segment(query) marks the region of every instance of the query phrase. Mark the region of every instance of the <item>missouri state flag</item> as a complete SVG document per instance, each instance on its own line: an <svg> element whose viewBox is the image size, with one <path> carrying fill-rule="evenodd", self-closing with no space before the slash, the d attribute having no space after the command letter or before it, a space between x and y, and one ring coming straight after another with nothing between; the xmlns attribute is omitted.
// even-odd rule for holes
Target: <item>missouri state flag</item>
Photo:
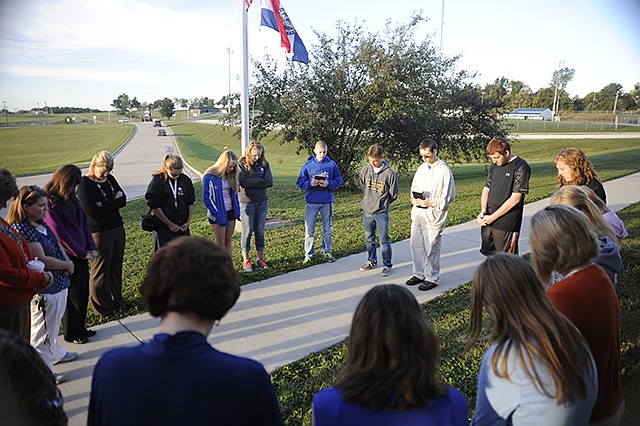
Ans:
<svg viewBox="0 0 640 426"><path fill-rule="evenodd" d="M279 0L261 0L261 26L265 26L273 29L279 32L281 37L281 45L290 55L292 52L291 60L304 63L308 63L308 53L302 41L298 35L290 19Z"/></svg>

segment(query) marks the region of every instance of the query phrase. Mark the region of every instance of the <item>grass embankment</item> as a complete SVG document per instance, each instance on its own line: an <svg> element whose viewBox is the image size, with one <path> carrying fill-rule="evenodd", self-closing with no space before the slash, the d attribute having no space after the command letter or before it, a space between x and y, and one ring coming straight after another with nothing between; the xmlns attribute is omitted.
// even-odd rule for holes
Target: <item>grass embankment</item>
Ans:
<svg viewBox="0 0 640 426"><path fill-rule="evenodd" d="M640 323L640 288L638 284L640 280L640 204L635 204L618 213L629 231L629 237L622 242L621 253L624 261L625 271L621 276L617 287L621 310L621 373L626 392L627 415L623 424L632 425L640 413L638 402L640 395ZM483 353L488 345L479 345L465 352L462 338L469 333L470 312L469 308L470 294L470 285L466 284L422 305L428 319L433 323L441 345L441 374L445 382L458 388L466 397L472 415L475 407L476 381ZM332 385L340 375L346 352L345 343L338 344L274 371L271 377L276 389L286 425L310 425L312 395L324 387Z"/></svg>
<svg viewBox="0 0 640 426"><path fill-rule="evenodd" d="M8 128L0 130L0 139L1 165L8 168L14 175L51 172L61 165L71 163L81 165L87 165L95 153L101 150L114 151L133 133L133 126L116 124L31 126Z"/></svg>

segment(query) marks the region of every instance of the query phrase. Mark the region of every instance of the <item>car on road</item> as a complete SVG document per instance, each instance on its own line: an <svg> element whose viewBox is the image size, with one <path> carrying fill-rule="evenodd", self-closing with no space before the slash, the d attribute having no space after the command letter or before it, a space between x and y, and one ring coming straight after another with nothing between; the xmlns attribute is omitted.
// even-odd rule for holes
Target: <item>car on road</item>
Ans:
<svg viewBox="0 0 640 426"><path fill-rule="evenodd" d="M155 121L154 119L154 127L162 127L162 123L161 120L156 119Z"/></svg>
<svg viewBox="0 0 640 426"><path fill-rule="evenodd" d="M158 129L157 134L157 136L166 136L167 134L166 135L166 130L161 128L162 129Z"/></svg>

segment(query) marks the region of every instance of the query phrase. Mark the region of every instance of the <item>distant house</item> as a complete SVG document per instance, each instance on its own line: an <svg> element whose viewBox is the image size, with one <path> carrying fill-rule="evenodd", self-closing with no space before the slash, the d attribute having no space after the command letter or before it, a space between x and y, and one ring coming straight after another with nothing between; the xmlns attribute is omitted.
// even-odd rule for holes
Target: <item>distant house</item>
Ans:
<svg viewBox="0 0 640 426"><path fill-rule="evenodd" d="M210 106L201 106L197 108L192 108L190 109L190 113L192 117L206 116L210 116L210 115L219 113L221 112L221 108Z"/></svg>
<svg viewBox="0 0 640 426"><path fill-rule="evenodd" d="M512 119L551 121L553 117L553 114L551 110L547 108L519 108L510 113L505 114L505 118Z"/></svg>

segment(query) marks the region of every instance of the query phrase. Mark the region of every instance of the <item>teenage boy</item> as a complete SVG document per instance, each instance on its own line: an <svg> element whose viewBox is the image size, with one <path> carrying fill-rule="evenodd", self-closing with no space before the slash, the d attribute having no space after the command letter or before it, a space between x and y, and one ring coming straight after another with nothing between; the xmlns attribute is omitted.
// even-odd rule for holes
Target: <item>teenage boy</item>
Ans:
<svg viewBox="0 0 640 426"><path fill-rule="evenodd" d="M524 209L524 198L529 190L530 168L525 160L511 152L511 145L506 139L499 137L494 137L487 145L486 151L492 162L484 188L481 195L481 211L476 220L481 226L481 253L487 257L498 252L519 253L518 244Z"/></svg>
<svg viewBox="0 0 640 426"><path fill-rule="evenodd" d="M376 144L370 147L368 151L368 165L363 168L360 173L360 180L363 193L361 204L363 211L363 221L368 259L366 263L358 269L362 271L366 271L377 267L377 255L376 232L377 228L380 242L383 266L381 276L390 276L392 265L392 253L391 240L389 236L389 208L391 203L397 199L398 193L397 175L383 158L383 148Z"/></svg>
<svg viewBox="0 0 640 426"><path fill-rule="evenodd" d="M423 162L415 173L411 187L411 201L413 206L411 213L412 223L410 241L410 246L413 263L413 276L405 283L410 286L419 284L418 289L422 291L427 291L436 287L439 281L440 267L441 241L447 218L449 205L455 198L455 184L453 174L444 160L439 159L437 143L430 139L424 139L419 146L420 155Z"/></svg>
<svg viewBox="0 0 640 426"><path fill-rule="evenodd" d="M315 257L314 240L315 228L318 212L321 216L323 233L322 238L322 248L324 259L329 262L336 261L331 252L332 244L332 227L333 205L334 198L333 191L337 190L342 184L342 176L336 163L327 156L327 146L324 141L320 140L315 143L314 152L303 166L297 179L296 185L301 189L306 191L305 198L306 205L305 214L305 251L304 264L308 263Z"/></svg>

